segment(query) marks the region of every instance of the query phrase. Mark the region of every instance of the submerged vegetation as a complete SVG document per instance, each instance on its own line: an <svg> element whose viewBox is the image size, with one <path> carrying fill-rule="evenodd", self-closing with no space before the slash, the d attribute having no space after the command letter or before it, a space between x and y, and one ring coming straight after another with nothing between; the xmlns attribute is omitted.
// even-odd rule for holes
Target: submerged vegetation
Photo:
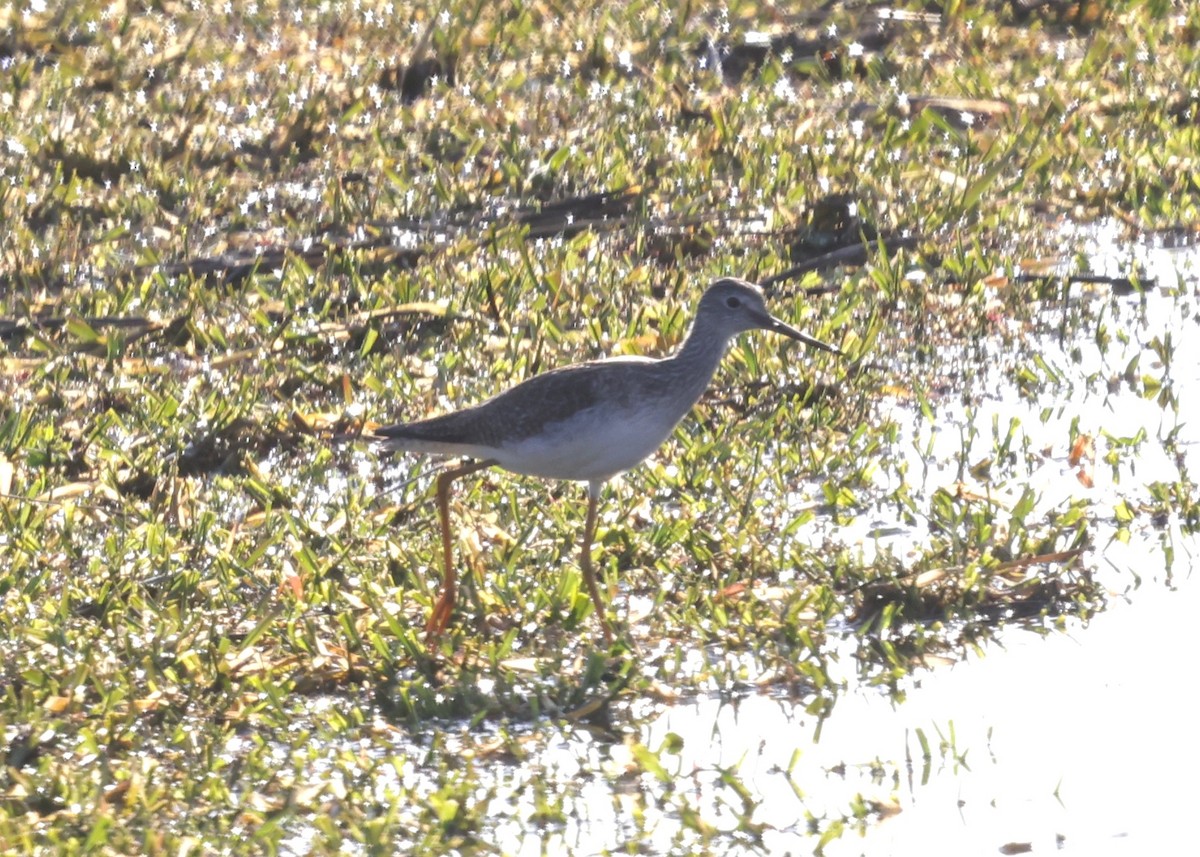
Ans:
<svg viewBox="0 0 1200 857"><path fill-rule="evenodd" d="M1164 3L835 4L793 15L764 4L459 4L83 3L0 10L0 677L3 753L0 841L13 848L131 853L233 849L509 852L544 834L570 850L755 850L768 828L735 768L683 775L678 734L647 747L631 725L646 705L700 695L778 694L814 718L834 717L841 684L829 667L849 639L859 676L900 697L905 675L960 654L1007 623L1042 629L1093 613L1146 578L1172 580L1178 543L1200 523L1181 402L1197 367L1177 363L1195 285L1157 281L1133 249L1191 244L1200 219L1200 8ZM712 388L662 451L606 491L594 554L625 641L605 651L577 566L583 488L484 471L455 486L456 555L466 590L441 648L427 652L421 632L438 590L440 548L428 460L386 460L335 437L472 403L542 369L612 353L664 354L680 342L704 284L725 274L765 283L773 313L844 350L844 358L749 336L732 348ZM797 790L796 833L818 848L892 810L860 796L833 815L810 812ZM1159 566L1115 570L1105 551L1133 539L1153 544ZM721 795L717 811L692 798L690 776ZM571 763L544 763L539 750L562 741Z"/></svg>

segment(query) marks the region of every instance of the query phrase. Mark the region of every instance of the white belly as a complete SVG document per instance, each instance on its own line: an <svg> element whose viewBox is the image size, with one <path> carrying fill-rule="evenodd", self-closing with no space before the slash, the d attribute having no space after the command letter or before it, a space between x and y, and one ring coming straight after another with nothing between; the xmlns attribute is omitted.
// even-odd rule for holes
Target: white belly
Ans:
<svg viewBox="0 0 1200 857"><path fill-rule="evenodd" d="M604 481L635 466L647 457L667 439L679 418L674 414L665 414L652 408L615 411L594 407L552 427L544 434L507 444L492 455L501 467L516 473L548 478L582 481Z"/></svg>

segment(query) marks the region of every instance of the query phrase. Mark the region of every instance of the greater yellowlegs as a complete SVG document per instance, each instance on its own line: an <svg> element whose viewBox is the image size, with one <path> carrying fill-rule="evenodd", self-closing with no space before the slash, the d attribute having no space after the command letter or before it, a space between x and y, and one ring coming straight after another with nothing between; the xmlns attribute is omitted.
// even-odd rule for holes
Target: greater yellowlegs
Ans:
<svg viewBox="0 0 1200 857"><path fill-rule="evenodd" d="M742 331L758 329L773 331L834 354L840 351L803 333L768 313L761 288L737 278L715 280L702 296L693 325L678 352L663 359L622 356L570 365L539 374L473 407L415 422L381 427L372 434L388 450L460 456L470 460L441 472L436 481L436 499L441 528L443 555L443 587L425 628L431 646L449 622L457 596L448 501L453 480L493 465L520 474L588 483L588 504L582 543L580 567L608 643L613 637L593 571L591 555L601 489L606 481L638 464L663 443L707 387L731 339Z"/></svg>

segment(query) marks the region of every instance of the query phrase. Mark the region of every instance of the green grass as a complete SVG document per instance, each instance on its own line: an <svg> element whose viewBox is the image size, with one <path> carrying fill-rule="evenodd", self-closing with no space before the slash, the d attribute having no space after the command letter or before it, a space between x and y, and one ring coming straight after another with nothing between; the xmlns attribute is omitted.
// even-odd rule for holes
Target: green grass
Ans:
<svg viewBox="0 0 1200 857"><path fill-rule="evenodd" d="M631 717L631 699L775 687L828 714L839 692L827 673L828 635L857 632L863 673L887 688L935 654L951 657L1008 621L1085 615L1104 606L1097 526L1197 525L1195 489L1185 468L1142 491L1134 477L1138 438L1110 438L1100 467L1122 476L1123 506L1100 508L1081 490L1050 509L1027 481L1041 457L1024 426L979 424L981 370L1000 348L1025 401L1073 395L1065 370L1041 359L1044 336L1116 349L1110 295L1066 301L1064 279L1034 277L1056 263L1089 273L1058 225L1114 218L1135 235L1193 235L1197 214L1197 13L1162 4L1106 4L1096 25L955 3L936 21L889 24L887 44L854 48L872 32L863 7L784 19L754 3L732 4L727 17L688 4L606 3L582 14L550 4L411 8L260 4L208 14L172 2L142 9L82 2L44 13L0 12L0 321L0 654L0 713L7 764L0 778L0 841L14 848L135 853L305 847L489 852L504 806L552 839L582 812L579 781L523 765L536 747ZM733 347L710 392L660 453L605 494L595 556L626 641L605 653L577 568L583 489L487 472L455 486L456 554L467 592L438 652L426 653L422 633L441 571L430 463L386 460L329 438L366 420L414 419L477 400L547 367L613 353L665 354L681 340L703 284L724 274L766 279L831 248L865 245L867 264L823 265L774 285L772 311L848 352L845 360L753 336ZM761 848L749 803L739 830L719 829L674 781L670 748L638 748L628 769L586 772L617 790L627 775L655 783L620 834L632 851L655 835L642 810L666 812L679 850ZM725 80L699 62L707 39L736 47L750 30L828 37L841 53L827 62L782 50L741 75L727 55ZM1136 394L1179 413L1163 338L1127 373ZM872 552L838 534L872 516L909 534L911 550ZM936 459L931 433L953 414L963 442L951 460ZM437 60L437 78L402 98L399 66ZM862 822L863 809L811 822L814 845ZM956 102L919 109L921 95L1000 102ZM733 770L718 776L733 797L743 788Z"/></svg>

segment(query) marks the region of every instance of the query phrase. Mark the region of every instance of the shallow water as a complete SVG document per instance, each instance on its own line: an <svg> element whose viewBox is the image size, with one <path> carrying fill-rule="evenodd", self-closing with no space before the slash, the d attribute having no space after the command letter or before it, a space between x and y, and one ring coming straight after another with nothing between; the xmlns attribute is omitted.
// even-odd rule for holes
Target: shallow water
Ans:
<svg viewBox="0 0 1200 857"><path fill-rule="evenodd" d="M733 765L761 803L754 817L769 826L762 843L768 853L810 853L816 842L802 822L805 813L835 816L860 796L887 808L887 815L828 843L825 854L997 854L1007 845L1082 854L1175 853L1193 837L1190 813L1200 761L1194 690L1178 651L1200 603L1200 587L1191 580L1177 591L1151 586L1131 603L1119 602L1086 625L1071 620L1066 631L1040 635L1016 628L959 663L912 676L902 686L908 698L898 705L874 688L857 686L852 675L831 716L820 725L788 701L753 695L730 704L708 699L667 708L645 725L644 744L657 748L668 731L684 738L681 770ZM923 733L933 754L926 761L919 732ZM712 807L726 797L713 790Z"/></svg>
<svg viewBox="0 0 1200 857"><path fill-rule="evenodd" d="M1195 839L1191 815L1200 753L1194 688L1180 650L1200 602L1200 589L1191 581L1177 592L1160 589L1138 593L1135 604L1116 604L1085 627L1043 637L1014 633L957 666L921 677L906 703L896 711L863 719L859 728L876 743L886 739L894 756L915 728L954 723L957 750L965 755L971 770L939 771L924 783L905 780L898 794L903 811L869 831L860 846L864 853L995 854L1005 845L1027 843L1036 851L1121 855L1183 853ZM828 853L859 853L859 845L846 838ZM837 726L846 729L850 715Z"/></svg>

